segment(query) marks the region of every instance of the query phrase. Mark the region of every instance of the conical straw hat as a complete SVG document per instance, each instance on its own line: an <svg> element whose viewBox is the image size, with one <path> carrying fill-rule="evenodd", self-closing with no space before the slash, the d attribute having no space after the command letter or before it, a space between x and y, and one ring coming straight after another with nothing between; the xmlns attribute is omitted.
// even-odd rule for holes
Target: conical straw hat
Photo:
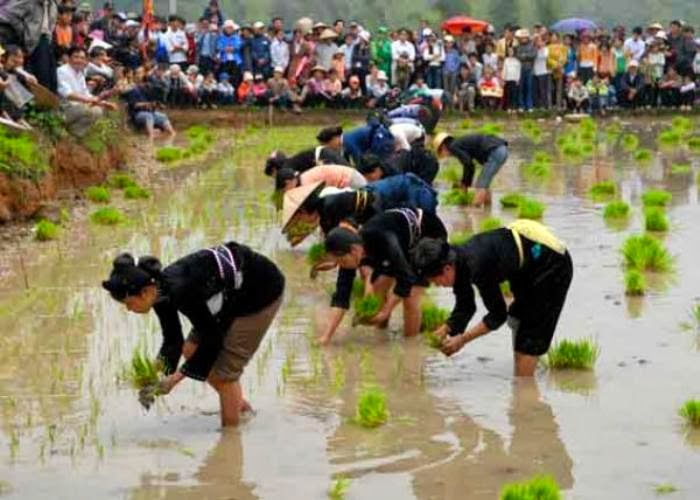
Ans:
<svg viewBox="0 0 700 500"><path fill-rule="evenodd" d="M290 223L303 205L311 196L321 190L325 185L324 181L320 181L315 183L298 187L290 190L285 193L283 201L282 232L286 232L289 228Z"/></svg>

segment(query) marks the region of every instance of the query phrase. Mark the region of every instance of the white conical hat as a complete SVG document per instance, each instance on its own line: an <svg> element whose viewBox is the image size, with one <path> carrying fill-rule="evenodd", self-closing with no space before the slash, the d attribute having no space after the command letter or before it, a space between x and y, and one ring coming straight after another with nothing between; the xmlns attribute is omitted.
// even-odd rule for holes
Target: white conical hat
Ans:
<svg viewBox="0 0 700 500"><path fill-rule="evenodd" d="M292 220L306 201L314 194L320 191L325 185L324 181L320 181L315 183L298 187L290 190L285 193L283 200L282 233L286 231Z"/></svg>

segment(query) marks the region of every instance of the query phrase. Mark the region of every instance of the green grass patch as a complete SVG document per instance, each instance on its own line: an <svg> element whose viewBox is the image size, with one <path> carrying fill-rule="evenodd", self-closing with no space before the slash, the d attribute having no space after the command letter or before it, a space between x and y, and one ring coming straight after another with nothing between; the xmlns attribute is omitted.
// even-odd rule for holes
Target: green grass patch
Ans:
<svg viewBox="0 0 700 500"><path fill-rule="evenodd" d="M459 231L451 232L449 236L449 241L450 245L456 246L460 246L466 243L474 236L472 232L467 230Z"/></svg>
<svg viewBox="0 0 700 500"><path fill-rule="evenodd" d="M605 207L604 212L604 219L613 219L618 220L627 219L630 214L630 206L625 202L621 200L610 201Z"/></svg>
<svg viewBox="0 0 700 500"><path fill-rule="evenodd" d="M100 155L104 153L110 145L115 144L121 136L120 131L120 125L119 120L108 115L98 120L91 126L89 130L80 140L81 144L90 151L93 155Z"/></svg>
<svg viewBox="0 0 700 500"><path fill-rule="evenodd" d="M685 402L679 411L679 415L684 419L687 425L696 428L700 428L700 399L690 399Z"/></svg>
<svg viewBox="0 0 700 500"><path fill-rule="evenodd" d="M669 227L668 219L663 208L659 207L648 207L644 209L645 219L645 228L647 231L660 232L664 232L668 231Z"/></svg>
<svg viewBox="0 0 700 500"><path fill-rule="evenodd" d="M158 162L165 163L173 163L182 159L183 159L183 149L179 147L173 146L164 146L157 149L155 157Z"/></svg>
<svg viewBox="0 0 700 500"><path fill-rule="evenodd" d="M11 178L27 179L37 181L49 170L48 148L43 147L38 138L27 133L17 133L4 127L0 127L0 172Z"/></svg>
<svg viewBox="0 0 700 500"><path fill-rule="evenodd" d="M634 153L634 159L639 163L647 163L651 161L653 157L653 153L651 150L644 148L638 148Z"/></svg>
<svg viewBox="0 0 700 500"><path fill-rule="evenodd" d="M674 175L686 175L690 174L692 169L690 164L682 163L678 163L680 164L673 164L671 167L671 174Z"/></svg>
<svg viewBox="0 0 700 500"><path fill-rule="evenodd" d="M527 481L506 484L502 489L500 493L500 500L560 500L561 496L559 488L554 478L547 475L538 475Z"/></svg>
<svg viewBox="0 0 700 500"><path fill-rule="evenodd" d="M124 173L118 173L113 175L108 179L107 184L111 187L115 189L124 189L138 184L136 182L131 175Z"/></svg>
<svg viewBox="0 0 700 500"><path fill-rule="evenodd" d="M344 499L348 489L350 485L350 480L346 478L341 476L336 479L331 486L328 491L328 498L331 500L340 500Z"/></svg>
<svg viewBox="0 0 700 500"><path fill-rule="evenodd" d="M546 209L545 204L541 202L534 199L524 197L521 202L518 208L518 217L524 219L529 219L538 220L542 218Z"/></svg>
<svg viewBox="0 0 700 500"><path fill-rule="evenodd" d="M489 135L497 136L503 134L503 127L501 124L489 122L482 125L479 129L480 134Z"/></svg>
<svg viewBox="0 0 700 500"><path fill-rule="evenodd" d="M375 386L367 386L362 391L359 396L356 409L355 422L365 428L375 428L386 423L390 415L387 407L386 394L379 388Z"/></svg>
<svg viewBox="0 0 700 500"><path fill-rule="evenodd" d="M379 297L373 294L369 294L355 299L353 303L353 308L356 319L361 322L369 320L379 313L381 306L381 302Z"/></svg>
<svg viewBox="0 0 700 500"><path fill-rule="evenodd" d="M421 332L433 332L445 324L451 313L446 309L439 307L431 301L424 301L421 307Z"/></svg>
<svg viewBox="0 0 700 500"><path fill-rule="evenodd" d="M94 211L90 216L90 220L94 223L98 225L114 226L122 223L126 221L126 217L119 209L112 207L104 207Z"/></svg>
<svg viewBox="0 0 700 500"><path fill-rule="evenodd" d="M460 121L459 127L460 129L465 130L469 130L473 128L474 128L474 124L471 120L467 119Z"/></svg>
<svg viewBox="0 0 700 500"><path fill-rule="evenodd" d="M635 269L630 269L625 272L624 278L625 290L626 295L631 296L641 296L645 294L647 285L646 284L646 280L643 273Z"/></svg>
<svg viewBox="0 0 700 500"><path fill-rule="evenodd" d="M322 262L326 258L326 253L325 244L321 242L316 243L312 244L307 253L307 261L312 267Z"/></svg>
<svg viewBox="0 0 700 500"><path fill-rule="evenodd" d="M630 269L641 271L668 272L672 266L672 259L667 250L661 242L653 237L645 234L646 235L632 235L623 243L622 252L625 266Z"/></svg>
<svg viewBox="0 0 700 500"><path fill-rule="evenodd" d="M643 193L642 198L642 202L645 207L665 207L671 202L672 198L672 194L666 190L650 189Z"/></svg>
<svg viewBox="0 0 700 500"><path fill-rule="evenodd" d="M589 195L593 200L598 201L605 200L615 196L617 192L617 187L614 181L610 180L594 183L590 188L588 192Z"/></svg>
<svg viewBox="0 0 700 500"><path fill-rule="evenodd" d="M624 134L621 140L622 146L626 151L631 152L635 150L639 147L639 137L634 134Z"/></svg>
<svg viewBox="0 0 700 500"><path fill-rule="evenodd" d="M59 226L51 221L45 219L41 219L35 226L35 239L39 241L49 241L57 239L59 235Z"/></svg>
<svg viewBox="0 0 700 500"><path fill-rule="evenodd" d="M129 200L142 199L148 199L151 195L150 191L138 185L134 185L128 186L124 189L124 197Z"/></svg>
<svg viewBox="0 0 700 500"><path fill-rule="evenodd" d="M542 130L538 124L534 120L530 119L526 119L521 122L520 129L523 135L527 137L535 143L539 143L541 140L543 135Z"/></svg>
<svg viewBox="0 0 700 500"><path fill-rule="evenodd" d="M480 227L480 232L485 232L497 229L504 227L504 223L500 218L491 216L486 218L481 222Z"/></svg>
<svg viewBox="0 0 700 500"><path fill-rule="evenodd" d="M108 203L111 199L111 194L108 188L101 186L91 186L85 190L85 196L91 201L95 203Z"/></svg>
<svg viewBox="0 0 700 500"><path fill-rule="evenodd" d="M442 198L442 203L446 205L459 206L466 206L470 205L473 201L474 195L473 191L466 191L462 189L456 188L447 191L443 193Z"/></svg>
<svg viewBox="0 0 700 500"><path fill-rule="evenodd" d="M515 193L509 193L505 195L500 198L500 202L501 206L505 209L509 209L518 208L520 204L524 197L522 194L513 192Z"/></svg>
<svg viewBox="0 0 700 500"><path fill-rule="evenodd" d="M591 339L585 339L573 340L565 339L556 343L547 353L547 364L550 369L562 369L591 370L596 362L600 350L596 342Z"/></svg>

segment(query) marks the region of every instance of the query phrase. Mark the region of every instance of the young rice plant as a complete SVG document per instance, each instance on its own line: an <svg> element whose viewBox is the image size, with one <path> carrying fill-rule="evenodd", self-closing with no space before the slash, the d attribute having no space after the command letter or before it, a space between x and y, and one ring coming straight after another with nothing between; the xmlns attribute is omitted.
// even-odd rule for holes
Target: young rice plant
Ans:
<svg viewBox="0 0 700 500"><path fill-rule="evenodd" d="M592 369L599 354L599 348L595 341L588 339L573 340L565 339L558 342L551 348L547 354L547 364L550 369L563 369L590 370Z"/></svg>

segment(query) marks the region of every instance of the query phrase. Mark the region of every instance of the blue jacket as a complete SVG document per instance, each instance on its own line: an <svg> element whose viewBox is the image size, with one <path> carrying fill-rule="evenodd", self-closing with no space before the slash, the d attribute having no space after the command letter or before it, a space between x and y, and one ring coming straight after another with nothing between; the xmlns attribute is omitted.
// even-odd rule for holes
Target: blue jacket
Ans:
<svg viewBox="0 0 700 500"><path fill-rule="evenodd" d="M258 34L253 37L250 43L251 45L251 56L254 67L256 71L261 71L270 65L271 56L270 55L270 41L265 35Z"/></svg>
<svg viewBox="0 0 700 500"><path fill-rule="evenodd" d="M371 152L381 159L385 160L390 157L394 150L394 137L386 126L382 125L377 120L373 120L368 124L351 130L343 134L343 142L344 154L347 159L352 161L354 165L358 165L363 155Z"/></svg>
<svg viewBox="0 0 700 500"><path fill-rule="evenodd" d="M218 50L221 63L233 61L240 66L242 63L241 50L242 42L240 36L235 33L231 35L221 34L217 41L217 50ZM230 47L234 49L232 53L228 53L224 50Z"/></svg>
<svg viewBox="0 0 700 500"><path fill-rule="evenodd" d="M218 34L210 32L205 33L197 33L195 37L197 52L197 57L208 57L214 59L217 57L219 52L218 47Z"/></svg>
<svg viewBox="0 0 700 500"><path fill-rule="evenodd" d="M391 176L369 184L365 189L377 195L380 210L382 211L394 208L410 208L421 209L429 213L435 214L438 203L437 192L425 182L413 173L408 173L399 175Z"/></svg>

